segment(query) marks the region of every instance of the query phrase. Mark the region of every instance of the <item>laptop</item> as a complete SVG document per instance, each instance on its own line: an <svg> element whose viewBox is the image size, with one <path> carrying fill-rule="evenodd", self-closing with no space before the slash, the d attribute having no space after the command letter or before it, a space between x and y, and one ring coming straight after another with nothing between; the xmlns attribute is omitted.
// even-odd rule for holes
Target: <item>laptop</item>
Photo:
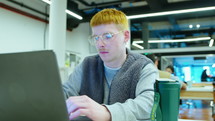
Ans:
<svg viewBox="0 0 215 121"><path fill-rule="evenodd" d="M45 50L43 51L36 51L15 53L5 54L0 54L0 121L69 121L62 87L56 59L54 52L50 50Z"/></svg>

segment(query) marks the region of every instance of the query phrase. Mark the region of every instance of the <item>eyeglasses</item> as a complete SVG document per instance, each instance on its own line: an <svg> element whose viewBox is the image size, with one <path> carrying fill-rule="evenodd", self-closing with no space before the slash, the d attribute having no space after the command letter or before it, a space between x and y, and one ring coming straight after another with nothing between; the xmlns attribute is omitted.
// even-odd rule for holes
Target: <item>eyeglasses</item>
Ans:
<svg viewBox="0 0 215 121"><path fill-rule="evenodd" d="M95 35L89 36L88 41L89 39L90 44L95 45L96 45L96 44L99 40L100 39L105 43L107 43L113 39L114 35L118 34L124 31L119 31L115 33L110 32L104 33L101 35Z"/></svg>

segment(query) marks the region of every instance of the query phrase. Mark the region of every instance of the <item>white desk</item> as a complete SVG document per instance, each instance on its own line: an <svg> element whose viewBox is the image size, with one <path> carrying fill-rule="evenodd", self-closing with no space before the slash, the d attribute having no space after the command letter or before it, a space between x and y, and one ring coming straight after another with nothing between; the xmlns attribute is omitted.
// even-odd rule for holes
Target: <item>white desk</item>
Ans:
<svg viewBox="0 0 215 121"><path fill-rule="evenodd" d="M194 86L190 88L187 88L186 91L192 91L205 92L213 92L213 86L212 85L210 86L202 86L198 87Z"/></svg>
<svg viewBox="0 0 215 121"><path fill-rule="evenodd" d="M187 90L181 90L180 95L180 99L192 99L207 100L214 100L213 91L213 85L211 84L204 84L198 83L200 84L192 84L194 85L190 88L185 89Z"/></svg>
<svg viewBox="0 0 215 121"><path fill-rule="evenodd" d="M178 119L178 121L208 121L206 120L197 120L185 119Z"/></svg>

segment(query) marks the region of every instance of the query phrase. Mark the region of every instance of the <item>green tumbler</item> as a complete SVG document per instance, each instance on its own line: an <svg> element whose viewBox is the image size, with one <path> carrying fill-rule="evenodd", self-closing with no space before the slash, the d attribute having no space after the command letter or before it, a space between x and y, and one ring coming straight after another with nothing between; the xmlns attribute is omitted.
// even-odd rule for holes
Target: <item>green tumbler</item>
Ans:
<svg viewBox="0 0 215 121"><path fill-rule="evenodd" d="M162 116L162 121L178 121L179 107L180 91L180 83L176 81L159 81L158 79L158 90L160 94L160 105Z"/></svg>

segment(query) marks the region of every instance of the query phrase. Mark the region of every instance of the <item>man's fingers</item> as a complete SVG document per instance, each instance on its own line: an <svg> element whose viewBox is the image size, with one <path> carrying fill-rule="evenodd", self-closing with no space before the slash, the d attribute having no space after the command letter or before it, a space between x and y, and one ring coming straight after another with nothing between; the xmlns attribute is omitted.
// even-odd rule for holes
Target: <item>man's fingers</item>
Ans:
<svg viewBox="0 0 215 121"><path fill-rule="evenodd" d="M68 99L66 101L67 110L69 114L74 112L78 109L83 109L81 108L86 109L88 105L86 104L88 103L84 102L84 98L86 97L82 96L84 97L81 96L79 97L71 97Z"/></svg>
<svg viewBox="0 0 215 121"><path fill-rule="evenodd" d="M89 111L86 109L77 109L77 110L71 113L70 112L69 119L71 120L79 116L85 116L89 115Z"/></svg>
<svg viewBox="0 0 215 121"><path fill-rule="evenodd" d="M68 103L69 107L67 107L68 114L75 112L79 107L75 104L69 104Z"/></svg>

